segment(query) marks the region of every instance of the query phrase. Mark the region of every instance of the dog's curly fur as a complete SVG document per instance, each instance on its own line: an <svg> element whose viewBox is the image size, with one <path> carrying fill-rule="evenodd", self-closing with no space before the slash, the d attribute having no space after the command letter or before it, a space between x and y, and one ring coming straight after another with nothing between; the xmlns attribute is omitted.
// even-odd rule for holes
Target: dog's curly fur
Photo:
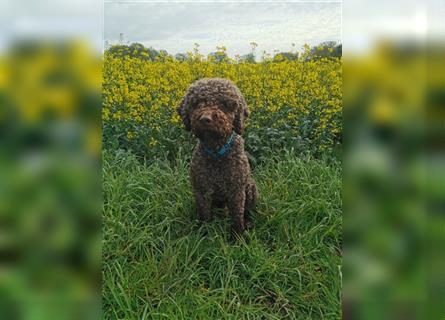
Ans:
<svg viewBox="0 0 445 320"><path fill-rule="evenodd" d="M192 132L200 141L194 151L190 169L190 177L196 203L198 220L209 222L212 218L212 208L227 208L232 220L232 231L236 234L242 233L246 227L250 227L251 223L249 212L254 209L258 198L258 191L255 183L251 176L251 172L247 156L244 149L244 141L241 136L244 128L244 121L249 115L248 107L240 90L229 80L218 78L209 78L199 80L192 84L177 109L186 129ZM204 146L216 151L225 145L233 131L236 132L233 143L228 153L217 159L214 158L205 152Z"/></svg>

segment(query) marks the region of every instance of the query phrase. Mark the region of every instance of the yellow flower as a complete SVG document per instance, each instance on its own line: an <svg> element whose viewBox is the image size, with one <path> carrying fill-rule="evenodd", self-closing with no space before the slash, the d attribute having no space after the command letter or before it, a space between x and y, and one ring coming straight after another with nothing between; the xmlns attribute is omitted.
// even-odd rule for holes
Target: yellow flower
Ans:
<svg viewBox="0 0 445 320"><path fill-rule="evenodd" d="M151 136L149 143L148 142L149 146L154 146L158 143L157 140L156 140L152 137Z"/></svg>
<svg viewBox="0 0 445 320"><path fill-rule="evenodd" d="M175 110L190 84L197 79L207 77L224 77L230 79L239 87L245 98L251 112L246 124L250 130L257 130L265 126L278 127L287 124L293 126L302 123L300 118L314 115L319 118L315 133L328 130L333 134L341 133L342 94L341 59L325 59L304 61L304 54L300 60L288 61L281 58L269 63L235 63L229 60L218 63L208 62L198 51L188 53L191 60L186 63L171 59L151 61L128 57L122 59L105 54L103 68L103 105L102 114L104 126L112 125L118 127L130 140L145 132L153 132L153 135L166 134L168 130L182 130L180 118ZM160 142L153 137L144 137L151 148ZM376 113L377 118L385 118L383 112L377 108ZM51 100L60 100L61 96L53 95ZM130 131L136 126L143 130ZM221 46L219 50L224 53L225 48ZM303 50L309 51L311 47L307 46Z"/></svg>

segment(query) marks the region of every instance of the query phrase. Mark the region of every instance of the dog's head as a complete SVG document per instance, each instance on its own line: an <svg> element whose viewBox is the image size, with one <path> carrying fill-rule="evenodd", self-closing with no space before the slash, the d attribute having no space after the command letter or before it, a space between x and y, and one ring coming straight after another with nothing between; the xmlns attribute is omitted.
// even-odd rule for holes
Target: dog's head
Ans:
<svg viewBox="0 0 445 320"><path fill-rule="evenodd" d="M248 117L249 113L245 100L239 89L229 80L217 78L200 79L192 84L185 95L177 109L186 129L193 132L199 138L205 135L212 135L221 137L228 136L233 130L239 134L242 134L244 126L244 119Z"/></svg>

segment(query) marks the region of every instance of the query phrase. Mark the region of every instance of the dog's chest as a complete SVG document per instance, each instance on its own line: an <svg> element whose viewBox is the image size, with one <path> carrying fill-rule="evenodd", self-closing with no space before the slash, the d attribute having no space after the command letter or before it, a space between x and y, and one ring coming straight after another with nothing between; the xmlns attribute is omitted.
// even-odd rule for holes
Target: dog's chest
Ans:
<svg viewBox="0 0 445 320"><path fill-rule="evenodd" d="M231 161L221 161L217 163L206 163L202 166L204 175L203 178L204 179L215 188L223 188L232 181L235 174L238 169Z"/></svg>
<svg viewBox="0 0 445 320"><path fill-rule="evenodd" d="M193 159L191 168L192 178L192 183L197 187L201 189L207 189L214 192L224 194L227 190L231 190L244 181L247 173L245 169L247 160L239 156L233 157L230 155L218 161L209 160L200 156Z"/></svg>

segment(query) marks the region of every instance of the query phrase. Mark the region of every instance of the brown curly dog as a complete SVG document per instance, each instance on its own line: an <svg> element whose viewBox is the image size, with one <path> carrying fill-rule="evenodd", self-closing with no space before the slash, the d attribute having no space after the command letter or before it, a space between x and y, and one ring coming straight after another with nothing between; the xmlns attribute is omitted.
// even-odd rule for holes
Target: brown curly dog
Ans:
<svg viewBox="0 0 445 320"><path fill-rule="evenodd" d="M244 97L238 88L229 80L218 78L200 79L192 84L177 109L186 129L192 132L200 141L194 151L190 169L190 177L197 208L197 216L200 221L210 221L212 217L212 208L227 208L232 221L232 233L241 234L246 228L251 226L250 212L254 209L258 196L258 191L255 183L251 176L251 172L247 156L244 149L244 141L241 135L243 131L244 121L248 116L249 112Z"/></svg>

